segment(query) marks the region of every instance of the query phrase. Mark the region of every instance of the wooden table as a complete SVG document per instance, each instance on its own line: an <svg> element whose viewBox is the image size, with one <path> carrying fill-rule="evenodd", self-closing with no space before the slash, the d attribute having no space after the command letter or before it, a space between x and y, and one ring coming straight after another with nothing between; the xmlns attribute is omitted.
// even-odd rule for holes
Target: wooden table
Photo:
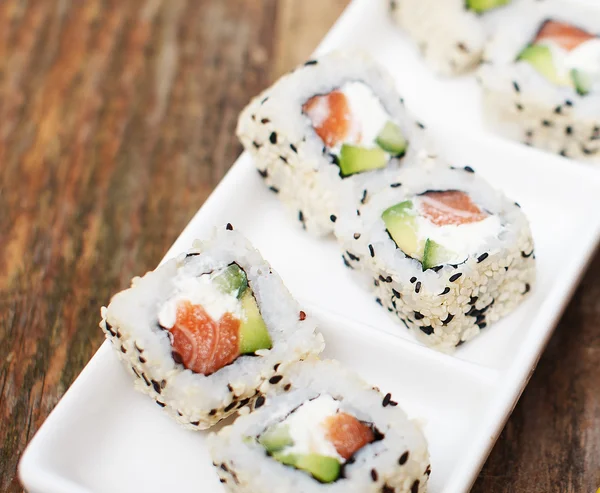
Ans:
<svg viewBox="0 0 600 493"><path fill-rule="evenodd" d="M18 460L24 447L104 339L97 325L100 305L134 276L154 267L242 150L234 135L237 114L250 98L291 66L307 57L348 0L85 0L1 0L0 11L0 491L21 491L15 474ZM473 489L477 492L590 492L600 485L600 255L596 257L567 310L540 363Z"/></svg>

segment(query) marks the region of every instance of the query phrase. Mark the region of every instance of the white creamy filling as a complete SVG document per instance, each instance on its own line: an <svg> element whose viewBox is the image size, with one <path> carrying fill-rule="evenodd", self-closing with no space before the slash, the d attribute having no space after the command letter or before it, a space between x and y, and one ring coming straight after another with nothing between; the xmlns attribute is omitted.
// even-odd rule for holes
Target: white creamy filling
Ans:
<svg viewBox="0 0 600 493"><path fill-rule="evenodd" d="M375 140L385 125L391 119L383 107L379 99L368 86L361 82L348 82L339 89L347 99L351 118L349 131L343 140L330 149L331 153L338 155L341 149L342 144L347 144L370 148L377 146ZM309 112L313 127L318 127L329 117L329 106L326 98L322 98L312 106Z"/></svg>
<svg viewBox="0 0 600 493"><path fill-rule="evenodd" d="M215 286L212 280L213 275L207 274L196 277L180 272L171 280L176 290L176 294L167 300L161 307L158 314L158 320L161 326L167 328L171 328L176 324L177 306L183 301L188 301L194 305L201 305L211 318L217 321L226 313L230 313L239 319L243 319L243 310L239 299L232 295L221 291Z"/></svg>
<svg viewBox="0 0 600 493"><path fill-rule="evenodd" d="M336 414L339 409L339 403L328 395L323 395L303 404L292 413L283 423L288 426L293 445L285 449L285 454L317 454L335 458L341 463L346 462L337 452L334 446L327 438L327 431L324 425L327 418Z"/></svg>
<svg viewBox="0 0 600 493"><path fill-rule="evenodd" d="M560 80L569 80L571 72L574 69L582 71L588 77L592 80L594 85L600 84L600 38L595 38L584 42L577 47L570 51L565 49L556 42L550 39L544 39L535 44L545 45L550 49L556 72Z"/></svg>
<svg viewBox="0 0 600 493"><path fill-rule="evenodd" d="M457 225L437 226L424 217L418 214L417 219L417 231L420 244L424 245L426 240L429 239L442 246L447 250L450 256L445 262L450 263L461 263L472 253L485 250L491 239L497 238L502 229L501 221L497 216L489 215L481 221ZM418 209L422 197L415 200ZM460 215L460 211L452 210L452 215ZM472 214L465 212L465 217Z"/></svg>

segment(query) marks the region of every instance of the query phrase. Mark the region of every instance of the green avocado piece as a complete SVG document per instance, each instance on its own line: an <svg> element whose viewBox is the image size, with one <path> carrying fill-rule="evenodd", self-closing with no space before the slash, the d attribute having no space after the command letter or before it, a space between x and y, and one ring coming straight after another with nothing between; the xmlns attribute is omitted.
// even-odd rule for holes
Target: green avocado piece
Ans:
<svg viewBox="0 0 600 493"><path fill-rule="evenodd" d="M408 200L397 204L385 210L381 216L388 231L397 246L408 256L415 257L420 253L420 246L417 234L416 218L412 201Z"/></svg>
<svg viewBox="0 0 600 493"><path fill-rule="evenodd" d="M250 289L247 289L241 299L242 308L244 313L240 327L239 334L239 349L241 354L251 354L260 349L270 349L272 346L272 341L267 328L261 315L255 299Z"/></svg>
<svg viewBox="0 0 600 493"><path fill-rule="evenodd" d="M591 91L593 82L591 77L586 73L580 70L576 69L572 69L570 73L572 80L576 90L579 95L583 96L587 94Z"/></svg>
<svg viewBox="0 0 600 493"><path fill-rule="evenodd" d="M335 481L339 477L341 466L338 460L334 458L317 454L285 454L281 452L273 454L274 458L284 465L288 465L307 472L311 474L314 478L323 483L329 483Z"/></svg>
<svg viewBox="0 0 600 493"><path fill-rule="evenodd" d="M293 441L289 432L289 426L284 424L274 425L262 434L259 439L259 443L265 448L267 452L272 453L279 451L288 446L293 445Z"/></svg>
<svg viewBox="0 0 600 493"><path fill-rule="evenodd" d="M230 293L238 298L241 298L248 286L246 274L237 264L233 263L214 275L212 279L214 283L218 288L218 289L224 293Z"/></svg>
<svg viewBox="0 0 600 493"><path fill-rule="evenodd" d="M472 10L478 13L483 13L489 10L506 5L512 0L467 0L467 7Z"/></svg>
<svg viewBox="0 0 600 493"><path fill-rule="evenodd" d="M422 266L424 271L431 268L448 262L452 257L452 252L441 245L430 239L426 239L422 262Z"/></svg>
<svg viewBox="0 0 600 493"><path fill-rule="evenodd" d="M343 144L339 156L339 166L343 177L362 172L383 168L385 167L388 161L388 157L385 151L380 148L367 148L345 144Z"/></svg>
<svg viewBox="0 0 600 493"><path fill-rule="evenodd" d="M533 44L526 47L517 57L517 61L524 61L530 64L538 72L552 83L563 86L569 86L573 84L570 79L566 80L560 77L557 72L552 58L552 54L550 48L543 45Z"/></svg>
<svg viewBox="0 0 600 493"><path fill-rule="evenodd" d="M391 121L388 121L378 135L375 142L385 151L395 156L400 156L405 153L407 146L407 142L402 133L401 129L396 124Z"/></svg>

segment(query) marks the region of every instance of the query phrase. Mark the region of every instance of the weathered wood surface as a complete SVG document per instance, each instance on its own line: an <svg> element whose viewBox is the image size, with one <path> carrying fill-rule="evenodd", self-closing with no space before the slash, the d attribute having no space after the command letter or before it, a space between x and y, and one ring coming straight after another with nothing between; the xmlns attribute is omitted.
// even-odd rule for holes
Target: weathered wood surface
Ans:
<svg viewBox="0 0 600 493"><path fill-rule="evenodd" d="M348 0L85 0L1 0L0 13L0 491L21 491L16 476L16 465L24 447L103 340L97 327L99 306L134 275L153 268L241 151L233 133L237 115L247 100L277 76L307 56L344 7ZM589 492L600 484L600 257L596 257L560 324L529 385L473 489L478 492Z"/></svg>

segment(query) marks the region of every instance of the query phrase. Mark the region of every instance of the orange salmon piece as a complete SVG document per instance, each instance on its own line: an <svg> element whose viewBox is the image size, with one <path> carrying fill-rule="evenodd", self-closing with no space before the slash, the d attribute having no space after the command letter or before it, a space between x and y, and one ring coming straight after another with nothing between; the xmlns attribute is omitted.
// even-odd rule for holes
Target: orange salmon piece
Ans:
<svg viewBox="0 0 600 493"><path fill-rule="evenodd" d="M466 193L460 191L450 190L452 191L434 192L427 192L421 196L421 214L436 226L455 225L459 225L478 222L486 218L488 214L481 210L471 199Z"/></svg>
<svg viewBox="0 0 600 493"><path fill-rule="evenodd" d="M315 96L308 100L303 106L303 112L307 114L310 119L317 134L323 141L327 147L333 147L340 142L342 142L349 132L351 123L351 116L349 104L345 95L341 91L335 90L328 94Z"/></svg>
<svg viewBox="0 0 600 493"><path fill-rule="evenodd" d="M206 375L213 373L234 361L239 355L239 330L241 322L229 313L225 313L218 322L212 319L201 305L194 305L188 301L184 301L178 304L175 325L169 330L172 335L172 349L180 355L183 365L194 372Z"/></svg>
<svg viewBox="0 0 600 493"><path fill-rule="evenodd" d="M569 51L574 49L584 42L595 38L595 36L583 30L568 24L550 20L545 22L539 31L535 39L535 43L546 39L557 43L563 48Z"/></svg>
<svg viewBox="0 0 600 493"><path fill-rule="evenodd" d="M338 454L342 457L347 460L351 457L366 444L373 442L374 438L373 432L371 428L354 417L346 413L341 412L327 418L325 422L325 426L327 430L326 437L334 446Z"/></svg>

